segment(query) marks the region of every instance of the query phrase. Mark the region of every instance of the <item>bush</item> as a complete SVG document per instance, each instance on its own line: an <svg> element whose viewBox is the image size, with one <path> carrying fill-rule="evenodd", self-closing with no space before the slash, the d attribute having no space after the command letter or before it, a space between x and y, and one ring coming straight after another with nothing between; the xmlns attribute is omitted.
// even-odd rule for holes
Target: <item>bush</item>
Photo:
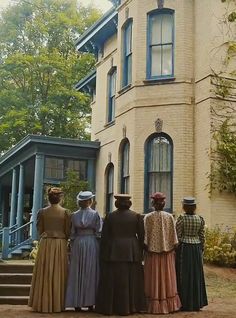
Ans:
<svg viewBox="0 0 236 318"><path fill-rule="evenodd" d="M219 226L214 227L216 228L210 229L206 229L206 242L204 254L204 261L207 263L219 265L219 266L236 267L236 228L230 228L228 227L224 229Z"/></svg>

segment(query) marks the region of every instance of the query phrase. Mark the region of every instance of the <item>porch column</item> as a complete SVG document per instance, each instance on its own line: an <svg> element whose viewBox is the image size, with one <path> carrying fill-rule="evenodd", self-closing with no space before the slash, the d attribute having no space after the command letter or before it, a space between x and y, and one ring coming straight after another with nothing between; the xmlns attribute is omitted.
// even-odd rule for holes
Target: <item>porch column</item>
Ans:
<svg viewBox="0 0 236 318"><path fill-rule="evenodd" d="M23 225L23 217L24 199L24 168L23 164L20 164L19 179L18 195L17 206L17 227L19 227ZM22 231L20 231L18 235L18 242L19 244L22 238Z"/></svg>
<svg viewBox="0 0 236 318"><path fill-rule="evenodd" d="M11 227L17 223L16 221L17 203L17 172L15 167L12 171L12 180L11 195L11 199L10 216L10 227Z"/></svg>
<svg viewBox="0 0 236 318"><path fill-rule="evenodd" d="M94 159L90 159L88 160L87 173L87 179L92 192L96 191L95 190L95 161Z"/></svg>
<svg viewBox="0 0 236 318"><path fill-rule="evenodd" d="M35 161L34 181L33 198L32 216L31 219L33 221L32 228L32 240L36 240L37 238L37 230L36 226L37 216L37 212L41 207L42 209L43 189L44 169L44 155L42 154L36 154Z"/></svg>
<svg viewBox="0 0 236 318"><path fill-rule="evenodd" d="M4 227L3 226L3 204L2 189L2 185L0 182L0 228Z"/></svg>

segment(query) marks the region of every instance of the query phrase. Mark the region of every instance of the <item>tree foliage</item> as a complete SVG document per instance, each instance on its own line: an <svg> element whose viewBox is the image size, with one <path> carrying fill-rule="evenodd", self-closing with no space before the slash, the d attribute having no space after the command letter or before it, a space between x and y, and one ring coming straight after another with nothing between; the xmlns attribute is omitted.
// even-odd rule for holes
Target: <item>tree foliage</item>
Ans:
<svg viewBox="0 0 236 318"><path fill-rule="evenodd" d="M209 176L211 190L225 191L231 193L236 193L236 61L236 0L222 0L220 1L227 4L224 16L223 23L226 28L227 34L227 40L221 44L226 47L225 51L224 64L223 62L224 69L218 73L214 72L214 76L212 78L212 83L215 87L214 91L217 102L213 104L211 109L212 119L212 142L211 157L212 161L211 168L211 172Z"/></svg>
<svg viewBox="0 0 236 318"><path fill-rule="evenodd" d="M88 138L88 129L90 121L90 113L89 98L74 89L74 85L94 67L94 57L88 54L78 54L75 50L75 39L100 17L100 13L96 9L77 6L77 0L16 0L14 4L1 13L0 20L0 137L1 153L16 143L27 134L39 134L83 139Z"/></svg>
<svg viewBox="0 0 236 318"><path fill-rule="evenodd" d="M76 197L79 192L82 191L88 190L88 182L86 181L80 180L78 172L77 172L73 170L68 170L66 176L65 181L61 182L60 186L62 189L64 193L64 207L68 209L72 212L74 212L79 209L78 208L76 201Z"/></svg>

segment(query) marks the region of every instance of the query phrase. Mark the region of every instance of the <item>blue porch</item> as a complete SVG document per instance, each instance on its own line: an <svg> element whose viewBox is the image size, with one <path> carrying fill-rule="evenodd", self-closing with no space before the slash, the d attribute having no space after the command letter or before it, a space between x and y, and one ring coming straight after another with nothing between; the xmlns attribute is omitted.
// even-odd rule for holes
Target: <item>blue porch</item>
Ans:
<svg viewBox="0 0 236 318"><path fill-rule="evenodd" d="M99 151L100 142L82 141L74 139L50 137L37 135L29 135L22 140L0 158L0 242L2 249L2 259L10 258L14 253L18 253L30 247L33 241L37 239L37 231L36 227L37 211L47 204L44 198L44 187L49 184L57 185L64 180L67 169L78 171L81 180L87 180L92 191L95 191L95 169L97 152Z"/></svg>

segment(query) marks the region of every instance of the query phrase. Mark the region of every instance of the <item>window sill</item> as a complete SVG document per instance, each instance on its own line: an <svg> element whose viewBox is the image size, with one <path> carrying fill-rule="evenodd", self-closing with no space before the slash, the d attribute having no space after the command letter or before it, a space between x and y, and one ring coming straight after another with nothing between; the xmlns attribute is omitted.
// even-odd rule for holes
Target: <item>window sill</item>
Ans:
<svg viewBox="0 0 236 318"><path fill-rule="evenodd" d="M109 127L114 125L115 124L115 120L111 121L105 124L104 127L105 128L109 128Z"/></svg>
<svg viewBox="0 0 236 318"><path fill-rule="evenodd" d="M118 91L118 94L121 94L129 90L129 88L130 90L132 85L130 84L127 85L121 88L122 89Z"/></svg>
<svg viewBox="0 0 236 318"><path fill-rule="evenodd" d="M176 81L174 80L177 78L173 77L164 77L162 78L157 78L147 79L143 81L144 84L149 85L157 85L168 84L170 82Z"/></svg>

